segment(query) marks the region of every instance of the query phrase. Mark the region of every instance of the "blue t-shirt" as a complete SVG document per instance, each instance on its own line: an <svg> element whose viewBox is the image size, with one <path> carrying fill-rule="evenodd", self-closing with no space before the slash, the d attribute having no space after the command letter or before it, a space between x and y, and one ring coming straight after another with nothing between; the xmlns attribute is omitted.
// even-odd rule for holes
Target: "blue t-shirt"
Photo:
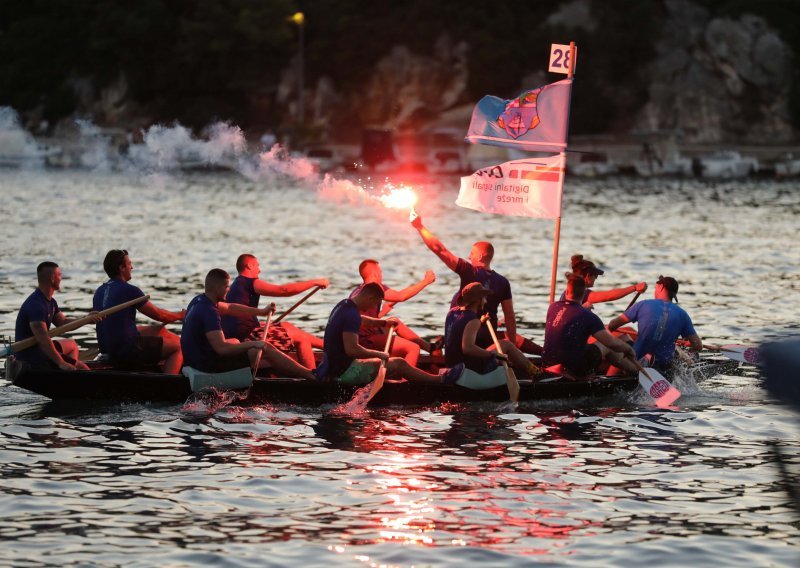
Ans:
<svg viewBox="0 0 800 568"><path fill-rule="evenodd" d="M598 316L574 301L565 300L553 303L549 308L547 314L542 360L545 365L563 364L569 367L580 361L589 338L596 333L604 329L604 324Z"/></svg>
<svg viewBox="0 0 800 568"><path fill-rule="evenodd" d="M374 335L384 334L387 331L383 328L371 326L362 326L359 332L359 337L368 337ZM379 302L376 307L360 312L363 315L377 319L379 319L382 306L382 302ZM358 294L365 284L361 284L353 290L349 296L351 300ZM379 284L384 292L389 288L383 284Z"/></svg>
<svg viewBox="0 0 800 568"><path fill-rule="evenodd" d="M48 330L55 317L60 311L55 298L48 299L40 289L36 288L32 294L26 299L20 308L17 316L15 330L15 341L21 341L34 336L30 326L31 322L44 322ZM18 352L14 356L19 360L34 363L42 361L45 354L38 345Z"/></svg>
<svg viewBox="0 0 800 568"><path fill-rule="evenodd" d="M206 337L207 333L221 329L220 315L217 306L204 293L193 298L189 305L184 319L180 341L185 364L201 371L213 372L215 360L219 357Z"/></svg>
<svg viewBox="0 0 800 568"><path fill-rule="evenodd" d="M354 359L345 352L343 337L343 333L353 333L358 334L361 323L361 316L356 305L351 299L347 298L339 302L334 308L329 317L323 339L323 359L315 372L318 378L322 379L329 378L338 378L350 365Z"/></svg>
<svg viewBox="0 0 800 568"><path fill-rule="evenodd" d="M100 352L114 356L125 356L134 348L138 334L135 321L137 308L144 304L129 307L106 317L96 324L96 330ZM137 287L119 279L112 279L99 287L96 291L93 298L93 310L100 311L143 296L142 290Z"/></svg>
<svg viewBox="0 0 800 568"><path fill-rule="evenodd" d="M638 322L638 336L634 346L638 359L647 354L652 354L655 359L655 364L667 364L674 356L675 342L679 337L685 338L696 334L691 318L684 310L674 303L657 299L651 299L636 303L629 309L624 312L624 316L631 322Z"/></svg>
<svg viewBox="0 0 800 568"><path fill-rule="evenodd" d="M466 368L482 374L493 370L497 365L495 357L485 358L464 355L462 348L462 342L465 328L469 322L481 317L474 312L457 307L451 309L448 313L445 324L444 342L445 364L448 368L463 362ZM491 337L485 325L481 325L476 338L476 344L483 347L482 343L492 343Z"/></svg>
<svg viewBox="0 0 800 568"><path fill-rule="evenodd" d="M225 302L240 304L255 308L259 306L260 295L255 291L254 286L255 278L246 277L239 275L233 281L225 298ZM224 315L221 319L223 332L226 338L235 338L241 341L246 340L255 329L261 327L256 316L246 316L240 317L229 315Z"/></svg>
<svg viewBox="0 0 800 568"><path fill-rule="evenodd" d="M496 329L498 318L498 308L502 302L512 298L510 283L507 279L495 271L473 266L469 261L459 257L455 270L460 277L461 281L459 290L454 296L451 302L451 308L456 307L458 298L461 290L468 284L475 282L479 282L482 286L492 290L492 294L486 297L486 312L489 313L493 325Z"/></svg>

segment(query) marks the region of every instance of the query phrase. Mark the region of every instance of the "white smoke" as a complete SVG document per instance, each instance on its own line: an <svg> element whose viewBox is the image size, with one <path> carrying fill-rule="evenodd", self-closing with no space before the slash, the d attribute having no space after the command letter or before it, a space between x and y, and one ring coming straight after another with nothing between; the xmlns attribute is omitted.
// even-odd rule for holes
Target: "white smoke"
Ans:
<svg viewBox="0 0 800 568"><path fill-rule="evenodd" d="M11 165L17 165L21 167L36 168L43 166L47 152L39 147L31 134L22 128L18 115L11 107L0 107L0 159Z"/></svg>

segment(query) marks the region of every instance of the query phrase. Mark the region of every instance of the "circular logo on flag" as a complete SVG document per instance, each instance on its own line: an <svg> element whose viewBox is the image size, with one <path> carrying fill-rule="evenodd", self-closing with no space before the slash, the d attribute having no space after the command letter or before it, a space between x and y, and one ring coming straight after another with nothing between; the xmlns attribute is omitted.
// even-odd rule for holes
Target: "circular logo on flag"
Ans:
<svg viewBox="0 0 800 568"><path fill-rule="evenodd" d="M664 395L669 391L670 385L665 380L660 380L653 384L650 389L650 394L654 399L658 399Z"/></svg>

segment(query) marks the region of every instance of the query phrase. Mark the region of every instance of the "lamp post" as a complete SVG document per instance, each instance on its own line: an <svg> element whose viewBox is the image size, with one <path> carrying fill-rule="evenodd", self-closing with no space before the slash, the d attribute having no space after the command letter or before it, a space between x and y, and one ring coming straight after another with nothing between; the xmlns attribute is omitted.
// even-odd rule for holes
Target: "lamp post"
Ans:
<svg viewBox="0 0 800 568"><path fill-rule="evenodd" d="M298 26L298 111L297 116L299 125L302 125L304 121L304 24L305 18L303 12L297 12L289 19Z"/></svg>

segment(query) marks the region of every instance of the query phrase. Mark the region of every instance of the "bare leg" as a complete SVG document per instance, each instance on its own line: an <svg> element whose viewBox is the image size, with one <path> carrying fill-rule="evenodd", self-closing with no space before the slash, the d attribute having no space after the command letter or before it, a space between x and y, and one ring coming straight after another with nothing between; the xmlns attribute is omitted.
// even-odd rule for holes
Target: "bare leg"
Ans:
<svg viewBox="0 0 800 568"><path fill-rule="evenodd" d="M312 340L317 339L313 336L299 329L291 324L285 323L280 324L294 343L298 361L300 364L311 369L315 368L316 365L312 345Z"/></svg>
<svg viewBox="0 0 800 568"><path fill-rule="evenodd" d="M310 380L316 380L316 376L312 373L310 369L300 364L271 345L267 344L262 359L262 367L270 366L280 373L290 377L298 377ZM257 350L252 349L247 352L251 359L251 363L254 364Z"/></svg>
<svg viewBox="0 0 800 568"><path fill-rule="evenodd" d="M387 373L391 378L402 377L411 381L435 383L442 383L442 376L436 375L425 372L409 365L403 358L393 357L389 359L387 366Z"/></svg>
<svg viewBox="0 0 800 568"><path fill-rule="evenodd" d="M292 324L287 322L281 322L281 326L286 330L290 338L295 342L302 341L307 342L311 348L323 349L323 339L318 337L298 328Z"/></svg>
<svg viewBox="0 0 800 568"><path fill-rule="evenodd" d="M416 367L420 353L420 346L410 340L400 337L396 337L392 340L390 355L394 357L402 357L411 367ZM366 347L373 349L380 350L384 349L387 337L387 333L372 335L359 342Z"/></svg>
<svg viewBox="0 0 800 568"><path fill-rule="evenodd" d="M609 376L624 375L630 375L638 373L638 369L634 363L623 356L621 353L615 352L599 342L594 343L600 350L603 355L603 360L609 362L610 366L607 373Z"/></svg>
<svg viewBox="0 0 800 568"><path fill-rule="evenodd" d="M396 332L397 336L410 341L416 344L421 348L429 352L431 349L430 343L420 337L412 330L401 321L397 327ZM409 361L412 365L416 365L416 362Z"/></svg>
<svg viewBox="0 0 800 568"><path fill-rule="evenodd" d="M503 352L508 355L510 364L514 367L523 371L526 377L539 371L527 358L524 353L512 344L506 339L504 339L499 341ZM492 345L487 348L487 350L493 350L496 348Z"/></svg>

